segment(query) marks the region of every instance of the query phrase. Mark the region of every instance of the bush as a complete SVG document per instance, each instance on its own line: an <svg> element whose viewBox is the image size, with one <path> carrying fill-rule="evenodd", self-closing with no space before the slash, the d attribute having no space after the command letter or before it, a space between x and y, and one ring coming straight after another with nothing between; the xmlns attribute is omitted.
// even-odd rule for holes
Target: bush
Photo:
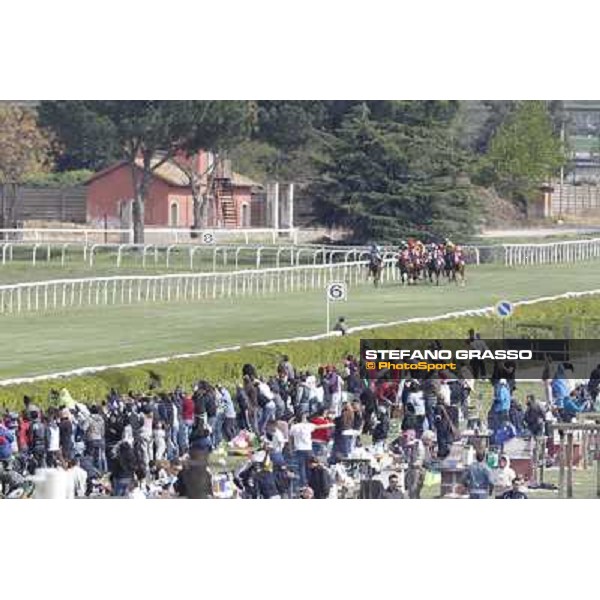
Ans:
<svg viewBox="0 0 600 600"><path fill-rule="evenodd" d="M67 387L73 398L86 403L102 401L112 387L122 392L133 391L149 391L152 379L159 382L159 389L170 390L179 384L188 389L195 380L202 379L234 386L240 381L242 366L247 363L254 364L259 373L272 374L282 354L288 354L297 369L314 369L323 364L339 364L347 354L358 355L360 338L421 339L459 339L465 337L469 328L481 331L488 339L501 332L499 320L491 316L464 317L370 329L350 336L329 338L317 341L301 341L263 346L245 347L237 351L217 352L205 356L119 370L111 369L94 374L4 387L0 387L0 407L19 411L22 407L22 399L25 394L33 397L43 407L48 405L49 390ZM592 297L562 300L518 307L513 318L516 322L560 325L570 321L572 336L579 337L586 332L585 327L586 319L598 315L600 298Z"/></svg>

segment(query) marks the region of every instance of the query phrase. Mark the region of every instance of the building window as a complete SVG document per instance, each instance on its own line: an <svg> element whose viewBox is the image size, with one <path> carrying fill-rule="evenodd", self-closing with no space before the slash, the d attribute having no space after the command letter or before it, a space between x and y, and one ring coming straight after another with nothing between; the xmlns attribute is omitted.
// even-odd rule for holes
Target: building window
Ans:
<svg viewBox="0 0 600 600"><path fill-rule="evenodd" d="M244 202L241 206L241 228L250 228L250 207L248 203Z"/></svg>
<svg viewBox="0 0 600 600"><path fill-rule="evenodd" d="M177 202L172 202L170 206L169 223L171 227L179 227L179 207Z"/></svg>

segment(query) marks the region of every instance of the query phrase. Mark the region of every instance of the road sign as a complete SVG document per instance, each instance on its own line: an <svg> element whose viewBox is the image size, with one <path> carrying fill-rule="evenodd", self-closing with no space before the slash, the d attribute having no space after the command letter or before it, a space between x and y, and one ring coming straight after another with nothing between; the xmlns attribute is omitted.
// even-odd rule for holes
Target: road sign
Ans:
<svg viewBox="0 0 600 600"><path fill-rule="evenodd" d="M213 232L209 231L203 231L201 237L202 243L205 244L210 245L215 244L215 236Z"/></svg>
<svg viewBox="0 0 600 600"><path fill-rule="evenodd" d="M514 311L514 307L512 303L508 301L504 300L499 302L498 302L495 308L497 316L501 318L506 318L511 316Z"/></svg>
<svg viewBox="0 0 600 600"><path fill-rule="evenodd" d="M327 285L326 293L328 301L342 301L347 299L347 288L345 282L332 282Z"/></svg>

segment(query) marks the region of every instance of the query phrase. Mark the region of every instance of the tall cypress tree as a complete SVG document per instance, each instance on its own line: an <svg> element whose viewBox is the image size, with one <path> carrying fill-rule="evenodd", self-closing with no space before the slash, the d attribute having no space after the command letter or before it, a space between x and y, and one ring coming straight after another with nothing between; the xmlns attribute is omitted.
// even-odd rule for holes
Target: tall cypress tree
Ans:
<svg viewBox="0 0 600 600"><path fill-rule="evenodd" d="M377 119L366 103L354 107L343 121L330 148L320 165L320 180L311 187L318 219L329 226L349 227L355 240L397 242L402 237L417 236L423 239L437 239L448 236L461 238L475 230L478 219L476 198L472 195L469 183L460 177L465 167L465 156L449 134L450 114L446 106L436 107L434 103L399 103Z"/></svg>

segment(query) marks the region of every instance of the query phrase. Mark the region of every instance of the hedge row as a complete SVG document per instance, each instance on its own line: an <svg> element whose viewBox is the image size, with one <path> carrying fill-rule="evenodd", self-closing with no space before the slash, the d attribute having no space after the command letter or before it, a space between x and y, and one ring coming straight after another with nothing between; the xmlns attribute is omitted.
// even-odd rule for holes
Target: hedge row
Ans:
<svg viewBox="0 0 600 600"><path fill-rule="evenodd" d="M145 391L151 388L170 390L179 384L188 389L193 380L204 379L233 386L239 382L242 365L246 363L254 363L259 373L272 374L283 353L288 355L296 367L302 369L314 369L323 364L338 364L348 354L358 354L360 338L419 339L459 339L464 337L470 327L487 333L488 337L499 331L498 320L492 316L455 318L425 323L406 324L373 329L345 337L335 337L317 341L302 341L258 347L246 347L237 351L221 352L198 358L182 359L160 364L117 370L107 370L96 374L4 387L0 387L0 408L21 409L24 394L34 397L37 403L43 406L47 405L50 390L66 387L76 400L88 403L102 401L112 386L123 393L129 390ZM583 324L586 318L600 316L600 298L586 297L519 307L512 318L521 323L549 323L561 325L569 320L573 324Z"/></svg>

